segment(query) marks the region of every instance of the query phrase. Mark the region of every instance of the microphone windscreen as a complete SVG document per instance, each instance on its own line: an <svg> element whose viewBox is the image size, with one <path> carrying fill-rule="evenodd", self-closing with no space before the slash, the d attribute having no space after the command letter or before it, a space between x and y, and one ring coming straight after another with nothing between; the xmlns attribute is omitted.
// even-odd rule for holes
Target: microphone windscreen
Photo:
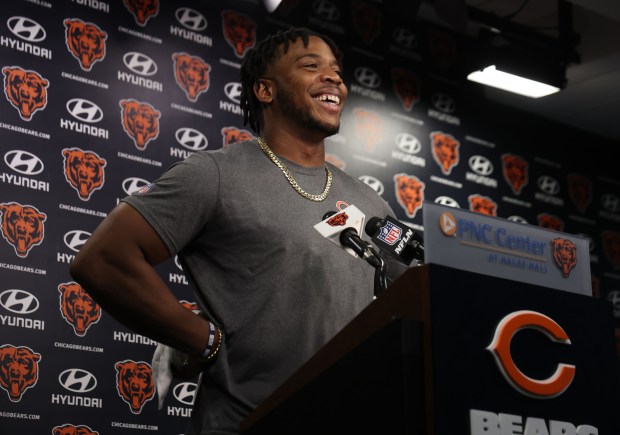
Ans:
<svg viewBox="0 0 620 435"><path fill-rule="evenodd" d="M379 230L383 223L383 219L376 217L371 217L367 222L365 226L365 231L368 236L373 237L376 235L378 230Z"/></svg>

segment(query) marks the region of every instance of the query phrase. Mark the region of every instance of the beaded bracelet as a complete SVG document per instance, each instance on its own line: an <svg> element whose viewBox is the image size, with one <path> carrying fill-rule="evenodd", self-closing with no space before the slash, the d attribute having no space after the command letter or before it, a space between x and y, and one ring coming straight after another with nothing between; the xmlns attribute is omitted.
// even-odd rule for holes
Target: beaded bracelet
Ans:
<svg viewBox="0 0 620 435"><path fill-rule="evenodd" d="M218 333L218 343L216 347L207 357L205 361L209 361L215 357L219 351L223 340L222 332L220 328L216 328Z"/></svg>
<svg viewBox="0 0 620 435"><path fill-rule="evenodd" d="M213 322L209 322L209 336L207 345L205 349L200 358L204 359L205 358L210 354L214 342L215 336L215 332L216 328Z"/></svg>

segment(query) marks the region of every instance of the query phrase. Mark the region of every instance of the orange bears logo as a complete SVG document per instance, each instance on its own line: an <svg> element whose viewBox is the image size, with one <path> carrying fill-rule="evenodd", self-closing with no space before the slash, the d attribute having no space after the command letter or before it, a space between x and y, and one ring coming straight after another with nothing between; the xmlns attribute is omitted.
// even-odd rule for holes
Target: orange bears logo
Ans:
<svg viewBox="0 0 620 435"><path fill-rule="evenodd" d="M209 88L210 82L209 77L210 65L200 58L196 56L192 56L185 53L173 53L172 57L174 62L175 77L175 81L185 93L187 98L192 102L196 102L200 94L206 92Z"/></svg>
<svg viewBox="0 0 620 435"><path fill-rule="evenodd" d="M53 427L52 431L53 435L99 435L99 432L93 431L90 427L83 425L78 426L70 424L63 424L65 425Z"/></svg>
<svg viewBox="0 0 620 435"><path fill-rule="evenodd" d="M74 18L64 20L64 24L66 29L66 35L65 39L66 45L69 51L78 61L81 68L85 71L90 71L95 63L103 60L106 54L106 45L107 33L102 31L97 25Z"/></svg>
<svg viewBox="0 0 620 435"><path fill-rule="evenodd" d="M234 143L254 139L254 135L250 131L230 126L231 127L224 127L221 129L223 144L224 147Z"/></svg>
<svg viewBox="0 0 620 435"><path fill-rule="evenodd" d="M23 258L27 257L31 248L41 244L44 238L44 227L43 222L46 220L47 216L32 206L12 202L10 203L0 203L0 211L2 214L1 229L3 237L13 246L15 251L18 256Z"/></svg>
<svg viewBox="0 0 620 435"><path fill-rule="evenodd" d="M325 161L332 164L333 165L341 170L345 170L346 164L340 157L334 154L326 154L325 157Z"/></svg>
<svg viewBox="0 0 620 435"><path fill-rule="evenodd" d="M120 100L122 125L124 130L133 140L136 147L140 150L144 150L149 142L157 138L159 134L159 120L161 113L148 103L141 102L131 99Z"/></svg>
<svg viewBox="0 0 620 435"><path fill-rule="evenodd" d="M497 203L488 197L477 194L473 194L468 197L469 206L469 210L478 213L490 216L497 216Z"/></svg>
<svg viewBox="0 0 620 435"><path fill-rule="evenodd" d="M528 184L529 179L528 168L528 163L521 157L510 153L501 155L503 171L503 177L508 184L515 195L519 195L524 187Z"/></svg>
<svg viewBox="0 0 620 435"><path fill-rule="evenodd" d="M22 120L30 121L35 113L39 110L45 109L47 102L47 90L50 82L35 71L29 70L25 70L17 66L6 67L2 69L4 77L4 92L6 97L13 107L17 109Z"/></svg>
<svg viewBox="0 0 620 435"><path fill-rule="evenodd" d="M417 103L420 99L420 85L418 77L410 71L403 68L394 68L392 70L393 88L396 95L400 100L404 110L411 111L415 103Z"/></svg>
<svg viewBox="0 0 620 435"><path fill-rule="evenodd" d="M9 344L0 346L0 387L6 391L11 401L15 402L19 402L26 390L35 386L38 380L39 367L38 364L41 359L41 355L29 348L24 346L17 347Z"/></svg>
<svg viewBox="0 0 620 435"><path fill-rule="evenodd" d="M375 112L361 108L355 108L353 111L356 135L364 144L368 152L372 152L380 141L382 140L384 127L382 118Z"/></svg>
<svg viewBox="0 0 620 435"><path fill-rule="evenodd" d="M117 391L120 397L127 403L128 403L132 413L139 414L147 401L153 399L155 390L151 366L145 362L136 362L129 359L124 361L120 361L115 364L115 368L117 372L116 381Z"/></svg>
<svg viewBox="0 0 620 435"><path fill-rule="evenodd" d="M572 241L560 238L556 238L551 241L553 250L553 256L555 263L559 268L566 279L577 263L577 247Z"/></svg>
<svg viewBox="0 0 620 435"><path fill-rule="evenodd" d="M159 0L124 0L123 2L128 11L133 15L136 22L140 26L144 27L149 19L153 17L158 15L159 9Z"/></svg>
<svg viewBox="0 0 620 435"><path fill-rule="evenodd" d="M541 227L557 231L563 231L564 227L564 222L557 216L546 213L542 213L537 216L538 224Z"/></svg>
<svg viewBox="0 0 620 435"><path fill-rule="evenodd" d="M332 226L344 226L346 223L349 217L346 213L342 212L335 215L325 222L329 225Z"/></svg>
<svg viewBox="0 0 620 435"><path fill-rule="evenodd" d="M460 159L459 150L460 144L452 135L437 131L430 134L432 146L432 154L434 159L439 166L444 175L449 175L453 167L454 167L458 164Z"/></svg>
<svg viewBox="0 0 620 435"><path fill-rule="evenodd" d="M366 45L371 45L374 41L381 33L382 13L378 8L368 2L361 0L355 0L351 2L353 23L357 31Z"/></svg>
<svg viewBox="0 0 620 435"><path fill-rule="evenodd" d="M449 34L437 28L434 28L429 31L427 36L432 58L441 71L447 71L455 64L458 58L458 46L456 40Z"/></svg>
<svg viewBox="0 0 620 435"><path fill-rule="evenodd" d="M182 306L190 311L195 311L199 309L197 303L195 302L191 302L184 300L180 300L179 302Z"/></svg>
<svg viewBox="0 0 620 435"><path fill-rule="evenodd" d="M101 308L92 298L88 293L86 293L80 285L74 282L70 282L58 285L58 290L60 293L60 309L62 317L72 326L76 335L81 337L85 336L87 331L91 326L99 321L101 317Z"/></svg>
<svg viewBox="0 0 620 435"><path fill-rule="evenodd" d="M415 176L402 173L394 175L396 197L399 204L410 218L415 217L417 210L421 208L424 198L424 194L425 184L420 179Z"/></svg>
<svg viewBox="0 0 620 435"><path fill-rule="evenodd" d="M605 230L602 234L602 238L604 251L607 258L615 270L620 269L620 233L613 231L609 230Z"/></svg>
<svg viewBox="0 0 620 435"><path fill-rule="evenodd" d="M582 175L576 174L569 174L567 177L569 195L573 203L577 208L579 212L584 213L591 202L593 194L592 191L592 181L588 178Z"/></svg>
<svg viewBox="0 0 620 435"><path fill-rule="evenodd" d="M64 172L65 178L69 185L76 190L80 199L84 201L88 201L94 191L102 188L105 181L105 175L104 168L107 162L94 152L90 151L84 151L78 148L64 148L62 152L64 159Z"/></svg>
<svg viewBox="0 0 620 435"><path fill-rule="evenodd" d="M253 48L256 43L256 30L257 26L255 22L248 17L231 10L225 10L221 12L222 18L222 25L224 37L228 44L232 47L235 54L238 58L243 58L247 51Z"/></svg>

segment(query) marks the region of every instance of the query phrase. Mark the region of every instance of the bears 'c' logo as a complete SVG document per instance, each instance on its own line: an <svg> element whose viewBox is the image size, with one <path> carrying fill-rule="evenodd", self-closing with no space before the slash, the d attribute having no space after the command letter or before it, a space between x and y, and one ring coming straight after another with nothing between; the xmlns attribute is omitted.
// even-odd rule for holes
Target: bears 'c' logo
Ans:
<svg viewBox="0 0 620 435"><path fill-rule="evenodd" d="M460 144L452 135L437 131L430 134L432 146L432 154L434 159L441 169L442 173L445 175L449 175L453 167L457 165L459 161L459 150Z"/></svg>
<svg viewBox="0 0 620 435"><path fill-rule="evenodd" d="M222 18L222 24L224 37L228 44L232 47L235 54L238 58L243 58L247 51L254 47L256 43L256 29L258 25L248 17L231 10L226 10L221 12Z"/></svg>
<svg viewBox="0 0 620 435"><path fill-rule="evenodd" d="M90 71L95 63L104 59L106 52L105 40L107 39L107 33L103 31L96 25L92 23L85 22L76 18L63 20L66 30L66 37L65 41L70 53L77 59L82 69L86 71Z"/></svg>
<svg viewBox="0 0 620 435"><path fill-rule="evenodd" d="M490 216L497 216L497 203L488 197L477 194L473 194L468 197L470 211Z"/></svg>
<svg viewBox="0 0 620 435"><path fill-rule="evenodd" d="M553 257L556 264L560 269L564 277L568 277L571 271L577 265L577 247L572 241L560 238L556 238L552 240L553 253Z"/></svg>
<svg viewBox="0 0 620 435"><path fill-rule="evenodd" d="M61 426L57 426L53 428L53 435L99 435L99 432L93 431L90 427L83 425L78 425L78 426L70 424L65 424Z"/></svg>
<svg viewBox="0 0 620 435"><path fill-rule="evenodd" d="M326 223L331 226L344 226L346 223L349 217L346 213L342 212L337 214L329 219Z"/></svg>
<svg viewBox="0 0 620 435"><path fill-rule="evenodd" d="M159 0L124 0L124 5L134 17L137 24L144 27L149 19L157 15L159 11Z"/></svg>
<svg viewBox="0 0 620 435"><path fill-rule="evenodd" d="M234 143L254 139L254 135L250 131L243 129L235 128L237 127L224 127L221 129L223 144L224 147Z"/></svg>
<svg viewBox="0 0 620 435"><path fill-rule="evenodd" d="M367 152L372 152L383 137L383 121L377 113L363 108L355 108L353 111L356 135L365 144Z"/></svg>
<svg viewBox="0 0 620 435"><path fill-rule="evenodd" d="M26 390L35 386L38 380L39 369L38 364L41 359L41 355L29 348L24 346L17 347L9 344L0 346L0 387L6 391L11 401L15 402L19 402Z"/></svg>
<svg viewBox="0 0 620 435"><path fill-rule="evenodd" d="M503 177L508 184L515 195L519 195L524 187L528 184L529 179L528 172L528 163L521 157L510 153L501 155L503 170Z"/></svg>
<svg viewBox="0 0 620 435"><path fill-rule="evenodd" d="M425 183L421 181L418 177L401 173L394 176L396 195L397 200L406 213L408 217L412 218L416 216L417 210L421 208L424 198Z"/></svg>
<svg viewBox="0 0 620 435"><path fill-rule="evenodd" d="M44 236L44 227L43 222L46 220L47 216L32 206L12 202L10 203L0 203L0 212L2 213L1 230L3 237L13 246L15 251L18 256L23 258L27 257L31 248L42 243Z"/></svg>
<svg viewBox="0 0 620 435"><path fill-rule="evenodd" d="M94 191L102 188L105 181L105 175L104 168L107 162L94 152L88 151L84 151L78 148L64 148L62 152L64 159L64 173L66 181L76 190L81 200L88 201Z"/></svg>
<svg viewBox="0 0 620 435"><path fill-rule="evenodd" d="M81 337L85 336L89 327L99 321L101 317L101 311L100 307L92 298L88 293L86 293L80 285L74 282L59 284L58 289L60 293L60 308L62 316L73 328L76 335Z"/></svg>
<svg viewBox="0 0 620 435"><path fill-rule="evenodd" d="M418 77L410 71L403 68L392 68L393 88L395 93L401 102L404 110L411 111L415 103L417 103L420 99L420 85Z"/></svg>
<svg viewBox="0 0 620 435"><path fill-rule="evenodd" d="M354 0L351 3L354 26L366 44L371 45L376 38L381 34L382 13L375 6L367 2L359 0Z"/></svg>
<svg viewBox="0 0 620 435"><path fill-rule="evenodd" d="M136 147L140 150L144 150L149 142L157 138L159 134L159 119L162 113L149 104L130 99L120 100L122 124L124 130L133 140Z"/></svg>
<svg viewBox="0 0 620 435"><path fill-rule="evenodd" d="M147 401L153 399L155 390L154 382L152 376L152 368L147 362L136 362L129 359L124 361L120 361L115 364L115 368L117 372L116 382L117 391L120 397L127 403L128 403L132 413L139 414Z"/></svg>
<svg viewBox="0 0 620 435"><path fill-rule="evenodd" d="M35 112L45 109L47 102L47 88L50 82L35 71L29 70L25 70L17 66L7 67L2 68L4 76L4 91L6 96L9 101L18 111L21 118L26 121L30 121Z"/></svg>
<svg viewBox="0 0 620 435"><path fill-rule="evenodd" d="M557 231L563 231L564 223L561 219L556 216L546 213L542 213L537 216L538 224L541 227Z"/></svg>
<svg viewBox="0 0 620 435"><path fill-rule="evenodd" d="M200 58L196 56L191 56L185 53L173 53L172 57L174 62L175 77L175 81L185 93L188 99L193 102L196 102L200 94L206 92L209 88L210 82L209 77L210 65Z"/></svg>

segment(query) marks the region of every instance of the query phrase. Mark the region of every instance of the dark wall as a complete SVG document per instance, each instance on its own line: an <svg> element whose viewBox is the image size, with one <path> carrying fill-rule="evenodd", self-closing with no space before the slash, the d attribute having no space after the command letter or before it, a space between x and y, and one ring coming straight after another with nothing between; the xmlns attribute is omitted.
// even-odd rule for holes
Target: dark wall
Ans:
<svg viewBox="0 0 620 435"><path fill-rule="evenodd" d="M55 428L87 426L92 432L122 434L138 429L173 434L181 433L190 412L194 382L174 383L161 411L147 378L138 401L127 396L122 375L134 371L149 373L155 342L125 329L96 305L68 275L68 265L89 235L122 197L154 180L171 164L200 149L216 149L253 135L243 124L238 102L238 74L244 51L271 32L292 25L303 25L328 34L343 48L349 96L340 133L326 141L329 160L377 189L401 219L422 232L421 200L438 201L522 221L590 237L594 296L613 300L620 311L620 178L609 155L612 144L603 139L484 102L479 88L467 86L459 77L459 63L469 44L447 31L392 12L383 16L374 2L299 1L269 17L260 3L251 1L150 1L151 9L133 10L131 0L28 0L3 3L0 22L0 64L3 74L4 98L0 98L0 210L2 220L0 246L0 360L0 411L2 434L49 433ZM159 268L162 277L190 309L194 299L178 263L171 260ZM4 362L20 357L20 382L10 382ZM188 62L203 73L194 87L181 67ZM510 187L507 164L521 167L520 182ZM453 152L451 161L436 156L433 145L447 145ZM396 181L401 181L414 194L408 197ZM248 38L234 38L233 26Z"/></svg>

